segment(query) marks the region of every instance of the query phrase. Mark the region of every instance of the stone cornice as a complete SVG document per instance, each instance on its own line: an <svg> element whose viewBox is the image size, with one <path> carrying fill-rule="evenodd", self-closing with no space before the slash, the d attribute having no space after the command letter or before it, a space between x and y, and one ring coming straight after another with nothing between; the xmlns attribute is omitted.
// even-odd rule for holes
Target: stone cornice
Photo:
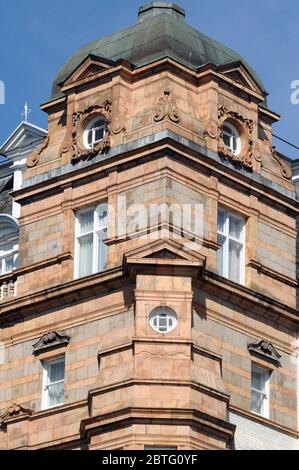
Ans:
<svg viewBox="0 0 299 470"><path fill-rule="evenodd" d="M280 318L282 318L289 321L294 326L298 327L299 323L299 314L297 310L265 295L233 282L214 273L206 271L205 274L205 282L201 287L209 290L216 289L219 297L223 294L225 296L228 292L231 302L234 296L237 303L245 308L245 304L256 306L259 312L261 312L256 315L263 314L266 318L268 314L272 321L274 314L278 323Z"/></svg>
<svg viewBox="0 0 299 470"><path fill-rule="evenodd" d="M297 215L299 210L295 192L289 190L275 183L256 173L249 172L244 169L236 168L231 162L224 160L216 153L169 130L164 130L130 143L114 147L105 155L98 155L90 162L79 162L76 166L68 165L55 169L26 181L22 189L13 193L16 201L20 203L38 195L39 197L43 194L48 197L50 191L54 193L62 191L61 184L69 182L78 182L87 178L89 174L96 175L99 171L103 176L103 171L111 172L116 166L120 168L122 163L127 165L131 161L135 166L137 157L140 165L150 154L152 158L159 158L163 156L187 158L204 166L217 176L233 179L238 176L238 185L255 191L270 200L274 200L277 205L281 205L293 209ZM142 150L142 156L139 155Z"/></svg>
<svg viewBox="0 0 299 470"><path fill-rule="evenodd" d="M297 287L297 282L296 278L291 278L269 268L254 260L250 260L246 266L255 269L258 273L265 274L265 275L285 284L286 284L292 287Z"/></svg>
<svg viewBox="0 0 299 470"><path fill-rule="evenodd" d="M40 311L44 311L53 305L57 306L84 300L84 296L88 296L93 289L98 293L111 291L111 288L115 288L123 286L132 281L126 274L125 265L111 270L85 278L76 280L41 291L0 304L0 325L8 316L11 320L20 317L27 313L36 313ZM297 327L299 324L299 318L298 311L262 294L223 278L215 273L205 271L205 279L198 279L194 282L200 283L201 288L208 289L216 289L218 297L228 292L231 298L235 297L238 304L248 304L256 307L260 313L266 316L269 315L273 320L273 314L278 322L281 317Z"/></svg>
<svg viewBox="0 0 299 470"><path fill-rule="evenodd" d="M176 423L185 422L192 423L193 426L203 428L220 436L226 440L227 445L231 445L235 432L236 426L226 421L211 416L198 410L192 409L179 409L143 408L137 408L131 407L94 417L82 420L81 427L81 436L86 437L95 430L99 431L103 427L118 427L122 424L141 421L142 422L156 423L166 422Z"/></svg>

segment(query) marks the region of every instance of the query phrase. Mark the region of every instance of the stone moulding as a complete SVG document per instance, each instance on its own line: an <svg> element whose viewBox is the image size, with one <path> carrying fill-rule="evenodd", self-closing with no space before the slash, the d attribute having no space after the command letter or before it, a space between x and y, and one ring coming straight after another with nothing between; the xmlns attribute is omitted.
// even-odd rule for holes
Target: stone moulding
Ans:
<svg viewBox="0 0 299 470"><path fill-rule="evenodd" d="M272 343L263 340L257 343L252 343L248 344L248 351L253 355L258 355L264 358L265 359L272 361L278 364L280 364L281 356L273 345Z"/></svg>
<svg viewBox="0 0 299 470"><path fill-rule="evenodd" d="M27 166L28 168L32 168L39 164L40 160L40 156L44 150L48 147L50 141L50 137L48 136L45 140L43 144L38 148L28 157L27 162Z"/></svg>
<svg viewBox="0 0 299 470"><path fill-rule="evenodd" d="M34 355L38 355L51 349L62 347L68 345L70 341L71 337L57 332L51 332L42 336L39 341L35 344L33 346L33 353Z"/></svg>
<svg viewBox="0 0 299 470"><path fill-rule="evenodd" d="M165 89L163 97L159 99L156 107L154 111L154 122L162 122L165 118L169 118L172 122L176 123L180 123L180 118L179 111L176 104L175 100L171 96L171 92Z"/></svg>
<svg viewBox="0 0 299 470"><path fill-rule="evenodd" d="M292 176L292 171L290 166L289 166L280 159L277 154L276 149L274 146L271 149L271 153L272 157L278 165L279 167L279 169L283 177L288 180L291 180Z"/></svg>
<svg viewBox="0 0 299 470"><path fill-rule="evenodd" d="M70 151L72 155L70 161L75 162L81 159L91 158L99 154L102 154L106 152L110 149L111 143L112 102L110 100L106 100L102 105L93 105L81 111L73 113L71 135L69 135L64 143L60 152L61 155ZM83 144L83 137L84 127L87 121L98 115L103 117L105 121L105 134L102 140L94 148L90 149L85 148Z"/></svg>
<svg viewBox="0 0 299 470"><path fill-rule="evenodd" d="M14 418L20 417L22 416L27 417L32 415L33 414L33 410L24 407L20 405L13 403L0 417L0 427L1 427L5 426L8 421Z"/></svg>
<svg viewBox="0 0 299 470"><path fill-rule="evenodd" d="M216 137L213 136L216 135L215 130L212 134L212 138L218 138L218 152L232 162L240 164L245 168L251 171L253 170L255 156L253 136L253 120L245 118L239 113L229 110L225 106L221 106L218 111L218 133ZM246 145L244 145L239 155L234 155L224 144L223 139L222 128L225 121L229 120L232 124L236 125L238 129L241 129L240 135ZM256 160L260 162L260 157L257 156ZM208 133L211 137L211 132Z"/></svg>

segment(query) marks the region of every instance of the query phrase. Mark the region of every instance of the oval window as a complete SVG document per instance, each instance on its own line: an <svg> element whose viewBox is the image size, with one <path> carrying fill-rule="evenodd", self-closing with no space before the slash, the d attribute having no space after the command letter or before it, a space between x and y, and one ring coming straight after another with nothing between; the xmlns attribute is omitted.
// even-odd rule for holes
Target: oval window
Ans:
<svg viewBox="0 0 299 470"><path fill-rule="evenodd" d="M178 320L177 316L174 311L168 308L157 308L151 313L149 323L150 321L150 325L154 331L164 334L169 333L174 330L177 326Z"/></svg>

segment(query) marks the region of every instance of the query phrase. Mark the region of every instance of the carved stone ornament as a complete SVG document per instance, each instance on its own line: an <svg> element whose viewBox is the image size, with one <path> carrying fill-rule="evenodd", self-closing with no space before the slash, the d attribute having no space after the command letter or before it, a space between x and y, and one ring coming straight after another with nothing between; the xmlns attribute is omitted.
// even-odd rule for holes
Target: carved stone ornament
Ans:
<svg viewBox="0 0 299 470"><path fill-rule="evenodd" d="M228 110L225 106L221 106L218 111L218 152L226 158L232 161L241 165L249 170L253 169L254 162L253 145L253 120L245 118L240 114L236 112ZM222 130L224 122L229 119L233 124L234 121L239 124L239 127L242 127L246 136L247 143L246 147L241 150L240 154L236 155L231 152L224 144L223 139L223 135Z"/></svg>
<svg viewBox="0 0 299 470"><path fill-rule="evenodd" d="M176 123L180 123L180 118L178 109L175 100L171 97L171 93L168 89L164 91L164 96L158 100L158 101L157 105L155 109L154 120L155 122L159 122L165 119L165 118L169 118L172 122Z"/></svg>
<svg viewBox="0 0 299 470"><path fill-rule="evenodd" d="M113 119L112 132L112 133L116 135L126 131L126 126L123 118L119 117Z"/></svg>
<svg viewBox="0 0 299 470"><path fill-rule="evenodd" d="M107 152L110 148L111 142L111 106L112 104L110 100L106 100L102 105L94 105L87 108L82 111L75 112L72 117L72 129L71 136L68 137L67 141L63 146L61 150L61 154L71 151L72 155L72 161L77 161L86 158L91 158L99 154ZM83 136L85 124L91 119L97 115L102 116L105 120L105 134L103 138L94 148L88 149L83 145Z"/></svg>
<svg viewBox="0 0 299 470"><path fill-rule="evenodd" d="M59 333L55 332L51 332L46 334L37 342L37 343L33 345L33 354L36 355L40 354L51 349L57 348L68 345L70 341L70 337L66 335Z"/></svg>
<svg viewBox="0 0 299 470"><path fill-rule="evenodd" d="M217 138L219 134L218 123L214 120L210 120L207 125L206 129L206 133L208 134L210 138L215 139Z"/></svg>
<svg viewBox="0 0 299 470"><path fill-rule="evenodd" d="M261 356L265 359L267 359L275 362L280 363L281 356L277 351L275 347L271 343L264 341L259 341L261 342L248 344L248 351L252 354L256 354Z"/></svg>
<svg viewBox="0 0 299 470"><path fill-rule="evenodd" d="M292 177L292 172L291 167L282 161L277 155L276 148L274 147L271 148L271 153L274 160L275 160L279 167L279 169L281 173L284 178L290 180Z"/></svg>
<svg viewBox="0 0 299 470"><path fill-rule="evenodd" d="M15 404L12 404L0 417L0 426L5 426L6 422L16 417L25 416L30 416L33 414L33 410L25 408L23 406Z"/></svg>
<svg viewBox="0 0 299 470"><path fill-rule="evenodd" d="M40 161L40 156L44 150L48 147L50 141L50 137L48 136L40 147L39 147L28 157L27 162L27 166L28 168L32 168L36 166Z"/></svg>

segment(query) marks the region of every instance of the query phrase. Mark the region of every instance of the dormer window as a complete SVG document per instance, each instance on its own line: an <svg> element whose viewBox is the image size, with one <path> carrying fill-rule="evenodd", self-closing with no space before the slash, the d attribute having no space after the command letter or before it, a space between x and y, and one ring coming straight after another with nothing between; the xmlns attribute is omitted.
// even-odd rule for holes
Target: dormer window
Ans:
<svg viewBox="0 0 299 470"><path fill-rule="evenodd" d="M84 131L83 140L83 141L85 148L90 149L94 149L103 139L105 135L106 130L106 126L105 121L104 119L98 116L97 116L88 123Z"/></svg>
<svg viewBox="0 0 299 470"><path fill-rule="evenodd" d="M237 156L240 154L241 150L241 140L240 135L236 128L229 122L225 121L222 128L222 136L225 147L234 155Z"/></svg>

